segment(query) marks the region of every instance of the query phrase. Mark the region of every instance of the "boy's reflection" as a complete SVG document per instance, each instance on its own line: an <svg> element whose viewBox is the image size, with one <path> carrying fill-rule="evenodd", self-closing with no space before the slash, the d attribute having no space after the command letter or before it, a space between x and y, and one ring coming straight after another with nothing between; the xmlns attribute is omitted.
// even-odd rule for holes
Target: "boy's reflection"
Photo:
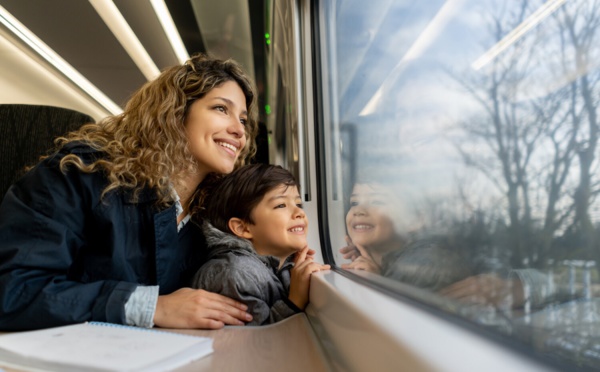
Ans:
<svg viewBox="0 0 600 372"><path fill-rule="evenodd" d="M432 238L416 238L421 223L408 215L396 196L389 188L377 183L356 183L350 197L350 205L346 217L347 238L348 246L340 250L344 257L352 260L351 264L343 264L341 268L367 271L423 288L438 290L470 275L470 271L458 253L440 239Z"/></svg>
<svg viewBox="0 0 600 372"><path fill-rule="evenodd" d="M397 234L391 217L395 199L386 188L376 184L355 184L350 199L350 208L346 216L346 226L349 237L349 248L343 249L343 253L350 254L354 253L351 248L353 244L357 251L351 263L342 265L342 268L364 270L380 274L383 256L388 253L401 248L403 241Z"/></svg>

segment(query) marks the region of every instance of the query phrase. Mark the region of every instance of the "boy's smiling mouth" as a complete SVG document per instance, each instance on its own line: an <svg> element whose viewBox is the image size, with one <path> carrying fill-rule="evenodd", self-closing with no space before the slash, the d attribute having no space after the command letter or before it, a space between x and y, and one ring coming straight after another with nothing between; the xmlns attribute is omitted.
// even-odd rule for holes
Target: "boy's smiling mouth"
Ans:
<svg viewBox="0 0 600 372"><path fill-rule="evenodd" d="M369 224L359 223L361 224L356 224L352 225L353 230L362 231L370 230L374 228L374 226Z"/></svg>
<svg viewBox="0 0 600 372"><path fill-rule="evenodd" d="M293 233L304 233L305 229L305 226L296 226L289 229L287 230Z"/></svg>

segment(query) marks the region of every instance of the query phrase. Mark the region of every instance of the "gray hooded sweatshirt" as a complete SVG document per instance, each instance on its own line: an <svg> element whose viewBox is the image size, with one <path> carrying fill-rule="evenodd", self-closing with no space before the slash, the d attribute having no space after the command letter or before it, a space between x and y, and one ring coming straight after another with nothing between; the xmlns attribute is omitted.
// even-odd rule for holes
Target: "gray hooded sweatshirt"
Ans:
<svg viewBox="0 0 600 372"><path fill-rule="evenodd" d="M193 287L221 294L248 305L248 312L253 316L253 320L247 325L262 325L274 323L302 311L288 299L290 279L290 270L294 264L291 255L279 269L279 259L272 256L262 256L257 254L250 241L219 230L204 221L203 228L209 252L207 261L197 272L193 280Z"/></svg>

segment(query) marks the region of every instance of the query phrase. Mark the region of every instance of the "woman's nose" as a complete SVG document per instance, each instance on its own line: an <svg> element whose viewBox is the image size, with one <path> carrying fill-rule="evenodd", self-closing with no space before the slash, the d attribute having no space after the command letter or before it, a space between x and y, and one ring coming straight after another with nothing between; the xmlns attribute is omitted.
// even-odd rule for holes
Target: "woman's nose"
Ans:
<svg viewBox="0 0 600 372"><path fill-rule="evenodd" d="M245 134L245 127L239 120L235 119L233 119L233 121L229 127L228 132L234 135L238 138L242 138Z"/></svg>

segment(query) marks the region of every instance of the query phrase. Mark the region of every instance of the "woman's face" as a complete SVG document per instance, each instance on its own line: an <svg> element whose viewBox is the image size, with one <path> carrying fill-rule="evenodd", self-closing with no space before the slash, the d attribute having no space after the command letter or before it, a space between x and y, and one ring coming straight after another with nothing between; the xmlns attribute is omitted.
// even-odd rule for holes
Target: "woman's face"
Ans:
<svg viewBox="0 0 600 372"><path fill-rule="evenodd" d="M374 184L355 184L350 200L350 208L346 216L346 225L348 233L354 244L369 249L377 249L378 246L382 246L394 239L395 235L394 222L391 217L390 204L393 204L391 199L384 189Z"/></svg>
<svg viewBox="0 0 600 372"><path fill-rule="evenodd" d="M200 173L204 176L211 172L223 174L230 173L233 169L239 155L246 143L245 128L248 115L245 96L239 85L233 81L228 81L214 88L201 98L191 104L185 123L190 149L198 164Z"/></svg>

